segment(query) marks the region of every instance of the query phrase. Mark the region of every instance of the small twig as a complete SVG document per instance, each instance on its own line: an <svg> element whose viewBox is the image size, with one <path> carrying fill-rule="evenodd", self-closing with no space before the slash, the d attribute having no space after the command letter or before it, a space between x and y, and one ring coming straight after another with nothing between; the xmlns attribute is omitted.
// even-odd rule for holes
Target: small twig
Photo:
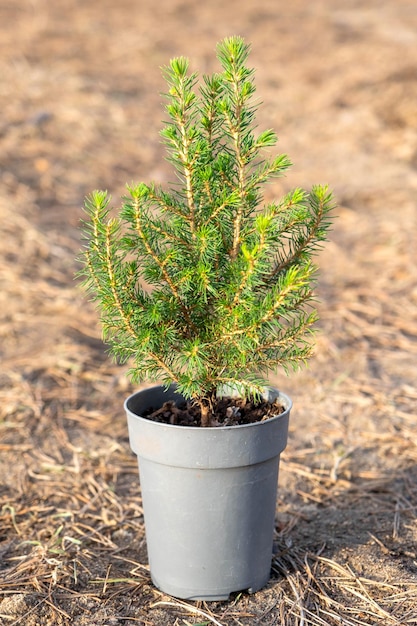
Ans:
<svg viewBox="0 0 417 626"><path fill-rule="evenodd" d="M383 553L386 554L390 554L390 550L376 537L371 533L369 531L368 533L373 540L381 547Z"/></svg>
<svg viewBox="0 0 417 626"><path fill-rule="evenodd" d="M178 608L183 609L195 614L200 615L205 618L209 620L217 626L225 626L218 622L215 618L209 614L186 603L180 602L176 602L158 601L158 602L151 604L149 608L155 608L159 606L164 606Z"/></svg>
<svg viewBox="0 0 417 626"><path fill-rule="evenodd" d="M330 477L332 481L336 482L338 479L338 472L340 464L353 453L356 448L354 447L350 447L346 452L341 455L338 455L335 460L332 468L330 472Z"/></svg>
<svg viewBox="0 0 417 626"><path fill-rule="evenodd" d="M303 605L302 600L302 598L298 592L297 588L292 579L292 575L287 575L287 580L296 598L296 601L293 606L298 605L300 612L300 619L299 626L304 626L305 624L305 614Z"/></svg>

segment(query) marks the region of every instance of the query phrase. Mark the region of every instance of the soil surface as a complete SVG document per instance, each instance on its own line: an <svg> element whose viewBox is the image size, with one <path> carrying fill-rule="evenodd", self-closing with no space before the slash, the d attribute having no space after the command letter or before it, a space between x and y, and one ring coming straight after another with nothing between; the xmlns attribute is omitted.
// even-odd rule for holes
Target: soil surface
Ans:
<svg viewBox="0 0 417 626"><path fill-rule="evenodd" d="M254 423L266 420L283 413L285 409L279 401L269 402L261 402L257 403L240 399L224 398L214 403L211 411L209 427L228 427ZM168 401L161 407L155 410L152 406L148 411L143 413L143 417L159 423L184 426L191 426L200 427L202 422L200 408L191 402L178 402Z"/></svg>
<svg viewBox="0 0 417 626"><path fill-rule="evenodd" d="M243 0L196 2L189 0L89 0L0 0L0 552L0 624L38 626L197 625L404 625L417 623L417 8L415 0L292 0ZM166 184L174 177L158 136L164 116L160 94L165 89L160 69L172 56L189 56L193 70L216 71L215 42L230 34L242 34L252 45L259 97L264 101L258 117L259 128L274 127L280 138L279 147L295 164L286 178L268 185L266 199L279 196L290 188L328 182L340 203L330 242L321 252L318 289L320 319L316 353L307 369L288 378L280 371L270 381L293 398L289 444L281 459L274 556L269 585L255 595L237 594L225 603L180 602L157 591L150 580L136 459L129 447L123 400L133 389L126 377L127 367L112 364L101 341L96 312L74 279L81 242L79 225L84 194L96 188L109 189L116 205L126 183L143 180Z"/></svg>

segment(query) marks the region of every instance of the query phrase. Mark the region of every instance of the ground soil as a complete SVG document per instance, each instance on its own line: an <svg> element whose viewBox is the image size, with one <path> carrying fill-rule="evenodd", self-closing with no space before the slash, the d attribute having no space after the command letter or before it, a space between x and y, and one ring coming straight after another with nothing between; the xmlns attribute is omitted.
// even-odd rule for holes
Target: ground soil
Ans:
<svg viewBox="0 0 417 626"><path fill-rule="evenodd" d="M121 623L160 626L196 624L249 625L417 624L417 262L417 6L414 0L292 0L243 0L196 2L189 0L90 0L0 0L0 516L0 625L37 625L115 626ZM288 448L282 456L272 579L265 589L253 595L238 594L225 603L181 603L158 592L150 583L136 460L129 447L122 401L133 389L126 377L126 367L112 364L101 341L96 313L75 282L83 196L94 188L108 188L117 202L126 182L145 180L167 184L173 177L157 135L164 117L159 94L164 88L159 67L178 54L190 57L193 69L215 71L214 48L218 39L236 32L252 43L259 95L263 102L258 125L277 130L281 148L295 164L287 177L267 187L267 199L294 187L329 182L340 204L331 240L320 255L319 302L320 321L316 353L308 369L288 378L279 372L271 381L294 399Z"/></svg>

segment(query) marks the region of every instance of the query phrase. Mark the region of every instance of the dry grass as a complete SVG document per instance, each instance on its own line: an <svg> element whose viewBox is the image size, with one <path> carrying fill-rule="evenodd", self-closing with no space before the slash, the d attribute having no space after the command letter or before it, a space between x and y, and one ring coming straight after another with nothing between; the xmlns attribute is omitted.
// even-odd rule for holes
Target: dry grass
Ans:
<svg viewBox="0 0 417 626"><path fill-rule="evenodd" d="M403 625L417 624L417 362L417 208L415 71L417 56L415 15L408 0L370 2L367 9L335 1L311 11L302 0L291 3L277 20L275 0L262 0L255 13L251 2L241 2L238 14L228 5L216 2L216 21L209 7L182 3L107 3L103 14L97 4L71 0L58 8L40 2L0 5L2 24L13 19L14 28L2 32L0 63L5 82L0 92L2 146L0 192L0 623L9 626L113 626L132 623L143 626L240 625L326 626ZM73 281L83 192L110 181L116 191L141 168L144 178L168 179L155 138L161 115L155 104L161 86L156 68L174 54L185 52L204 64L217 40L232 28L252 40L267 124L277 126L282 146L297 164L297 171L281 187L325 179L335 187L341 204L331 243L321 254L320 300L321 324L316 356L309 369L289 379L274 380L295 399L289 446L282 458L273 568L269 585L255 595L237 594L226 603L178 602L153 588L149 575L136 461L129 449L122 403L130 388L123 368L109 362L101 342L94 312ZM279 31L280 47L267 43Z"/></svg>
<svg viewBox="0 0 417 626"><path fill-rule="evenodd" d="M129 450L121 403L128 390L123 369L109 363L94 333L94 315L60 265L48 263L55 251L29 218L10 211L7 201L0 204L4 241L2 279L3 287L4 355L0 394L1 470L4 479L0 497L1 550L0 591L0 624L121 624L252 624L315 625L417 624L417 555L415 551L417 495L417 452L414 433L417 392L408 382L392 388L387 380L371 381L346 375L335 343L341 335L331 332L332 343L323 334L318 342L330 352L318 360L333 359L341 368L323 390L308 372L299 376L307 390L304 409L299 409L300 431L296 419L290 447L283 458L281 500L271 584L253 597L239 594L228 603L188 603L169 599L152 587L146 560L146 549L136 462ZM359 342L379 343L365 355L377 361L388 352L394 354L394 366L412 352L413 319L404 335L400 332L409 321L395 311L405 304L383 298L384 308L378 310L379 324L390 332L375 331L375 307L345 303L351 294L344 292L344 307L339 301L325 312L323 324L338 324L341 318L350 321ZM303 419L311 426L306 439ZM20 251L20 263L15 262L16 249ZM321 414L312 418L309 412L314 409ZM325 412L330 399L334 409Z"/></svg>

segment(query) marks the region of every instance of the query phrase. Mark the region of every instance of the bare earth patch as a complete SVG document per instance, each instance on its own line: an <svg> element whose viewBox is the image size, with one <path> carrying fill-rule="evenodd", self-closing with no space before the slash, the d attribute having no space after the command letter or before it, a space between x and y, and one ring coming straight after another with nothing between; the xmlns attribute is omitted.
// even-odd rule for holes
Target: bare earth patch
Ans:
<svg viewBox="0 0 417 626"><path fill-rule="evenodd" d="M1 2L0 73L0 243L0 625L113 626L124 624L172 626L193 624L316 626L417 625L417 204L417 13L414 0L343 1L278 3L274 0L196 3L188 1L51 2ZM95 187L110 188L115 198L132 179L167 183L173 177L157 137L163 115L159 93L164 88L159 69L172 55L189 55L193 67L213 71L214 44L227 34L240 34L252 42L261 107L260 125L277 129L281 148L296 163L289 176L268 188L271 199L292 187L322 181L334 188L340 205L330 245L321 253L319 290L321 319L316 354L309 369L287 379L280 373L271 381L294 399L288 448L282 456L272 577L267 587L254 595L238 594L227 603L179 602L158 592L150 583L136 459L129 448L122 400L134 390L125 378L126 368L111 363L101 342L95 312L74 281L83 195Z"/></svg>

